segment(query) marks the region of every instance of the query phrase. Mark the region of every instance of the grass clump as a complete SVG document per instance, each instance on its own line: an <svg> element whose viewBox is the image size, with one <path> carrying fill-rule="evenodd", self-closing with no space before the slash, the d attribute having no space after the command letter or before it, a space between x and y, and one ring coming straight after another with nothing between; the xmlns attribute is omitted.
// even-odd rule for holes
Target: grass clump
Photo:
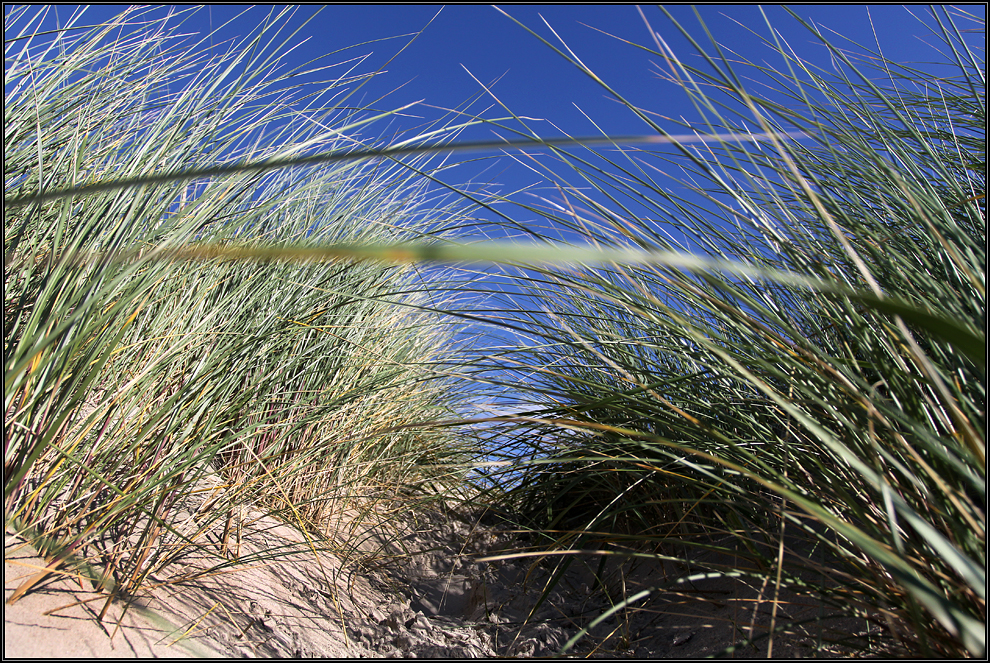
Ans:
<svg viewBox="0 0 990 663"><path fill-rule="evenodd" d="M436 370L453 344L454 328L420 306L436 296L416 268L350 260L315 262L201 260L194 262L162 259L168 248L207 242L222 246L301 246L329 242L392 242L423 237L438 220L456 219L460 213L412 180L416 170L430 172L425 159L337 164L143 185L4 210L4 491L5 521L53 559L72 556L102 563L106 582L120 594L134 593L150 573L205 543L205 535L226 522L219 562L226 561L231 513L248 501L318 534L343 507L408 497L420 487L458 485L468 441L416 423L448 416L458 401L458 388ZM178 31L190 10L174 16L132 7L105 25L72 30L80 15L53 35L36 34L45 10L17 7L5 13L5 196L68 187L103 179L177 171L193 165L293 157L311 150L360 146L358 128L372 113L345 105L351 89L366 77L351 70L308 86L297 86L278 59L284 15L270 15L259 30L219 57L196 52ZM134 260L112 260L119 251L130 251Z"/></svg>
<svg viewBox="0 0 990 663"><path fill-rule="evenodd" d="M949 656L985 654L986 485L985 428L986 107L984 62L968 49L957 24L976 21L964 12L933 11L951 75L935 77L870 52L858 61L807 25L840 67L824 72L789 50L768 20L768 46L783 64L777 69L743 60L713 43L708 51L694 42L705 64L693 67L671 51L651 27L654 42L644 47L666 64L666 77L690 95L702 121L683 126L706 134L804 131L803 140L707 141L702 149L682 144L676 154L640 149L557 153L563 168L547 167L566 198L528 209L569 232L600 245L668 251L694 246L709 256L747 266L756 277L715 271L691 274L655 265L623 265L528 271L518 281L528 290L527 307L512 324L528 326L532 339L501 366L528 377L523 387L540 404L515 421L512 458L529 457L506 499L551 552L600 548L681 558L697 573L737 577L759 586L817 597L822 613L812 620L820 634L863 651ZM840 615L860 617L869 624L867 638L819 630ZM662 136L671 126L601 84ZM670 193L660 179L679 169L693 198ZM775 601L770 639L806 628L784 622ZM744 69L770 86L760 97L743 86ZM595 79L600 80L577 58L557 51ZM731 553L737 561L728 566L714 554Z"/></svg>

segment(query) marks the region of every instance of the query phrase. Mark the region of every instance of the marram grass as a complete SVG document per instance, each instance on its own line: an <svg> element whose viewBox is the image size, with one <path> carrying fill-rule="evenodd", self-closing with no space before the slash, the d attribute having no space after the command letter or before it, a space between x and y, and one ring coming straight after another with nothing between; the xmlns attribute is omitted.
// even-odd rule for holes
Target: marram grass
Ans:
<svg viewBox="0 0 990 663"><path fill-rule="evenodd" d="M432 199L409 174L429 166L424 158L406 162L349 163L163 182L4 209L4 377L5 421L4 478L5 521L48 554L100 563L103 584L121 596L136 593L149 574L192 552L208 552L222 565L234 554L229 521L243 504L254 503L318 536L330 536L331 516L350 506L409 499L417 487L460 485L472 442L418 422L449 418L461 396L439 368L457 344L451 322L424 309L445 297L411 267L354 260L318 263L229 261L208 255L187 263L159 258L161 248L200 243L294 246L332 242L423 241L428 223L456 220L464 210ZM47 48L44 35L34 35L43 9L19 7L4 14L8 51L5 70L5 196L44 187L48 191L98 178L185 168L189 164L289 158L303 149L334 149L363 118L339 99L326 107L287 84L292 71L259 77L276 63L277 53L253 48L279 32L279 17L223 56L209 59L184 45L177 22L150 10L128 9L107 25L56 33L57 48ZM336 91L356 83L347 78L324 81L316 88ZM296 103L295 121L285 124L281 104ZM205 542L214 530L224 538L220 552ZM131 250L132 260L112 259Z"/></svg>
<svg viewBox="0 0 990 663"><path fill-rule="evenodd" d="M566 197L526 209L614 251L671 252L675 234L706 250L705 260L745 264L753 272L675 269L661 260L519 270L519 282L530 291L505 324L528 330L528 341L496 365L517 375L534 402L503 436L513 441L506 506L539 534L561 573L580 550L689 559L699 573L748 578L754 585L788 589L817 598L823 608L810 633L874 653L984 656L986 621L985 353L966 351L985 344L985 67L962 41L956 23L975 21L963 12L932 12L956 74L935 79L874 54L861 65L808 26L842 66L835 72L820 71L771 39L765 43L781 64L776 70L698 47L704 66L692 66L668 48L651 26L651 50L694 101L705 133L734 133L753 125L768 135L799 130L814 140L774 141L771 147L729 141L673 156L644 149L558 151L561 168L547 169ZM879 638L872 643L828 630L829 619L859 616ZM678 197L656 181L675 166L687 175L681 183L707 202ZM739 82L762 75L773 84L773 101L753 95ZM697 560L705 549L739 555L733 568ZM934 316L926 323L885 305L898 301ZM809 628L776 618L768 638ZM609 614L669 588L659 586L617 604ZM790 280L753 278L760 269L797 275ZM586 65L557 50L620 100ZM946 320L963 335L947 336L934 320ZM642 120L653 125L652 116L627 103Z"/></svg>
<svg viewBox="0 0 990 663"><path fill-rule="evenodd" d="M362 220L414 207L393 188L388 148L362 153L359 168L327 137L301 133L291 142L259 146L229 135L219 166L201 151L203 136L224 136L224 112L175 136L173 122L197 117L210 93L235 117L239 96L212 89L161 116L140 110L147 94L176 70L153 67L133 95L83 94L67 63L20 59L6 70L11 80L36 66L41 83L15 99L52 99L40 134L26 105L9 104L5 199L20 204L5 210L5 508L7 519L73 552L104 531L129 544L109 565L137 588L163 535L195 539L172 527L175 496L219 472L223 515L240 500L277 494L272 507L296 521L320 520L332 501L370 486L458 485L472 450L467 443L443 459L430 454L456 421L435 380L456 374L504 388L512 371L519 414L488 418L479 436L498 440L509 469L490 456L487 498L539 535L543 554L567 563L589 548L609 546L609 554L683 560L706 572L811 596L822 606L812 631L868 654L985 655L986 492L985 487L985 64L968 48L958 24L977 20L961 10L932 10L955 75L936 78L873 54L858 64L809 26L842 66L826 73L797 57L767 24L780 69L734 60L694 43L705 64L690 67L651 30L650 49L694 102L701 120L686 130L724 138L697 148L675 139L676 157L644 148L595 151L596 141L538 141L565 166L549 172L568 199L524 209L588 239L589 246L463 246L382 222L373 233L342 222L334 236L313 235L308 220L329 210ZM434 356L448 323L398 292L439 293L384 262L471 260L507 263L521 294L500 320L526 342L489 353L486 367L472 355ZM702 200L678 197L655 179L673 161ZM828 631L830 618L858 616L875 634L860 640ZM773 99L755 96L740 83L744 67L773 82ZM138 37L115 62L122 74L148 59ZM321 169L286 168L304 147L322 154ZM738 561L732 569L697 561L702 551L732 552ZM94 32L67 60L103 58ZM669 588L659 586L620 601L599 620ZM665 224L705 250L689 255L668 239ZM801 629L774 613L769 640ZM59 119L73 105L86 130L70 132ZM188 199L183 183L198 167L210 170ZM640 109L627 105L661 137L674 135ZM624 104L622 96L576 59L573 63ZM160 176L150 157L173 156ZM7 16L6 33L26 15L17 9ZM113 135L94 130L124 116ZM767 138L756 150L746 135ZM451 304L456 320L469 308Z"/></svg>

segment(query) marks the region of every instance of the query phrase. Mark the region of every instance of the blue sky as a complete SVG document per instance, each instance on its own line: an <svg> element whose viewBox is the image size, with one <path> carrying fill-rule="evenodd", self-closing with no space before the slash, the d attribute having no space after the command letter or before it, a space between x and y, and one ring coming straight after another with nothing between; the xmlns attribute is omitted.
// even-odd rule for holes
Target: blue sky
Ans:
<svg viewBox="0 0 990 663"><path fill-rule="evenodd" d="M327 64L359 56L368 56L358 70L370 72L384 66L388 72L367 84L351 102L370 104L384 110L423 100L421 105L378 129L384 135L441 117L442 109L457 108L486 87L515 114L535 119L526 124L541 135L598 135L600 130L615 135L652 133L648 127L581 72L492 6L436 5L297 7L287 26L290 30L302 26L289 43L299 44L284 61L290 68L339 50L322 61ZM698 119L686 94L672 83L658 80L659 58L620 40L654 47L644 17L678 55L697 60L689 43L656 6L639 9L632 5L506 6L503 10L559 47L555 31L592 70L634 104L671 118ZM798 7L794 10L809 21L873 49L878 41L887 57L900 62L927 62L937 57L931 46L939 43L926 26L934 24L925 7L823 5ZM758 6L706 5L697 9L708 28L721 45L746 57L780 67L781 63L744 25L765 37L770 34ZM210 40L218 50L226 40L247 36L265 17L271 8L225 5L204 7L184 27L185 31L217 32ZM477 163L447 175L452 182L492 178L507 191L547 182L503 157L486 171ZM829 62L824 48L780 7L766 8L768 18L798 54L820 64ZM709 45L691 7L675 5L670 12L705 46ZM469 110L492 118L508 114L487 92ZM119 6L89 6L81 24L99 23L122 10ZM511 133L478 126L461 137L478 140ZM48 23L65 23L73 11L73 6L54 6ZM420 34L402 53L386 64L420 30ZM965 9L985 16L982 4Z"/></svg>

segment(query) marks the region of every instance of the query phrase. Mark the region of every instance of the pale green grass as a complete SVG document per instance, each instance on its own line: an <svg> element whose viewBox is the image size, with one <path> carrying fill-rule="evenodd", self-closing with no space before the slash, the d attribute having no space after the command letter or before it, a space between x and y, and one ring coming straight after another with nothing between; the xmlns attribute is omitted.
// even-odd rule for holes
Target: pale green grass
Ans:
<svg viewBox="0 0 990 663"><path fill-rule="evenodd" d="M413 167L429 172L427 157L411 157L405 162L353 162L155 183L9 208L4 213L5 520L48 554L70 554L100 563L118 593L134 594L151 572L202 546L211 530L223 531L218 563L226 563L233 514L246 502L258 505L319 537L341 509L410 498L421 488L460 484L472 439L420 423L451 416L462 394L439 368L456 346L452 322L422 308L445 300L437 282L424 281L414 267L350 260L331 263L209 259L192 262L161 260L160 251L194 242L296 247L328 242L424 241L427 224L455 223L464 209L430 199ZM189 165L272 159L353 145L368 114L347 107L348 96L364 75L347 72L297 90L265 41L288 39L275 15L223 57L206 58L181 40L181 22L162 18L163 11L129 9L108 25L62 33L51 48L39 49L36 23L44 9L19 7L6 12L7 59L5 69L5 196L88 183L101 178L180 170ZM134 251L128 262L108 258L121 250ZM75 254L103 256L83 261L69 260ZM454 136L437 126L430 135Z"/></svg>

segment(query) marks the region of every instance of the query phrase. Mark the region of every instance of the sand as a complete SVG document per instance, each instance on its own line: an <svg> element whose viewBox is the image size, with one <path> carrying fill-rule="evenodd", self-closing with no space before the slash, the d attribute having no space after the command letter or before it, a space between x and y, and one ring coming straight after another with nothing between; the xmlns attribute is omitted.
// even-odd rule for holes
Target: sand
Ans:
<svg viewBox="0 0 990 663"><path fill-rule="evenodd" d="M300 531L257 512L248 512L238 550L240 562L204 576L203 570L217 564L217 553L189 558L152 576L149 588L129 603L114 602L101 622L97 618L107 599L71 573L51 574L4 610L4 655L11 658L180 657L440 657L469 658L550 656L611 606L624 589L627 595L662 584L669 587L602 621L569 652L578 657L639 658L684 658L712 656L753 634L766 633L773 614L773 589L724 578L683 580L698 570L653 559L634 564L617 556L575 555L540 606L533 609L554 577L552 560L535 557L478 561L532 544L477 513L436 510L404 515L401 529L390 536L372 527L351 529L350 543L313 552ZM5 540L5 601L45 564L21 538L8 531ZM818 635L811 625L807 633L775 637L772 657L837 656L844 650L832 645L816 652ZM776 625L817 615L818 605L785 592L778 596ZM251 558L281 545L301 551L277 562ZM769 638L737 649L735 657L767 656ZM846 634L864 633L865 625L849 619L835 623Z"/></svg>

